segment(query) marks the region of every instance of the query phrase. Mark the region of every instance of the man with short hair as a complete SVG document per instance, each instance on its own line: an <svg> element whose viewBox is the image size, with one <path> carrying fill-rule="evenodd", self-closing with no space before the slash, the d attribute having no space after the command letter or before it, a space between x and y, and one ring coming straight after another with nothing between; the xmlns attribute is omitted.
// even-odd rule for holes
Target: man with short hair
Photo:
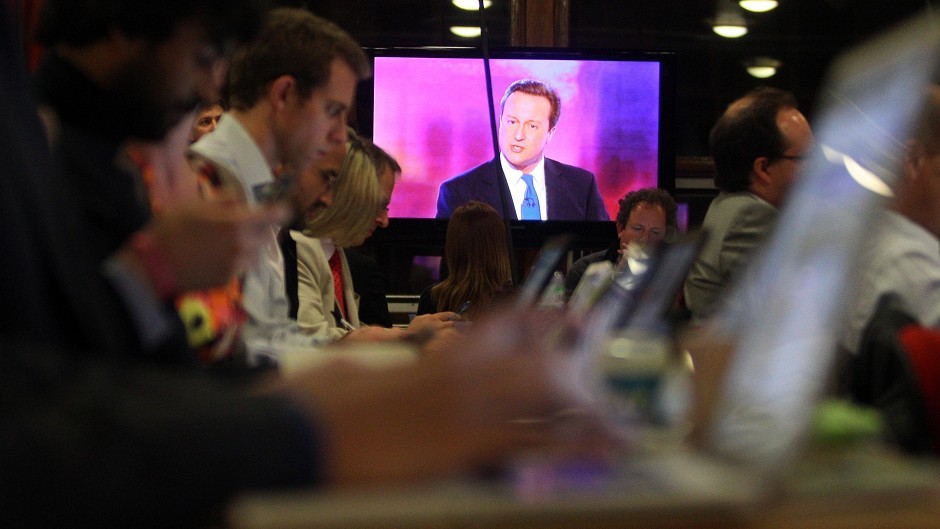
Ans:
<svg viewBox="0 0 940 529"><path fill-rule="evenodd" d="M588 171L544 157L544 151L555 132L561 110L561 103L557 92L545 82L529 79L514 81L506 90L500 102L499 142L500 156L442 183L439 190L436 218L449 218L455 208L471 200L484 202L494 207L504 218L516 220L609 220L593 174Z"/></svg>
<svg viewBox="0 0 940 529"><path fill-rule="evenodd" d="M878 299L886 293L896 294L904 309L925 326L940 327L940 86L933 85L928 89L926 103L919 120L906 143L893 198L870 238L866 241L859 259L860 267L855 299L849 308L847 325L840 341L841 348L853 354L858 353L863 330L873 316Z"/></svg>
<svg viewBox="0 0 940 529"><path fill-rule="evenodd" d="M368 59L355 41L336 25L303 9L281 8L272 11L257 40L236 55L233 61L228 90L231 110L223 116L216 130L191 146L191 153L200 171L225 175L219 179L232 185L250 204L258 204L266 190L279 178L272 170L282 165L291 172L290 177L302 179L313 173L306 170L335 146L346 141L346 117L352 105L356 83L370 75ZM261 261L247 271L243 283L242 301L248 319L243 333L250 365L276 363L284 351L318 348L324 341L302 331L289 316L289 302L286 294L284 261L277 242L277 232L272 228ZM289 195L300 201L293 204L296 217L302 219L314 200L300 188Z"/></svg>
<svg viewBox="0 0 940 529"><path fill-rule="evenodd" d="M716 169L715 183L720 192L709 206L702 227L709 236L699 256L693 265L684 286L685 299L694 321L700 321L714 313L719 307L724 293L753 255L754 250L766 240L774 225L780 208L813 144L813 134L806 119L799 110L792 94L775 88L759 88L732 103L713 127L709 138Z"/></svg>
<svg viewBox="0 0 940 529"><path fill-rule="evenodd" d="M637 275L645 270L646 257L650 246L655 246L677 231L677 205L667 191L656 188L644 188L627 193L619 202L619 209L615 223L618 236L618 240L606 250L586 255L575 262L569 270L565 278L566 292L570 295L575 289L589 266L594 263L606 260L615 265L622 263Z"/></svg>

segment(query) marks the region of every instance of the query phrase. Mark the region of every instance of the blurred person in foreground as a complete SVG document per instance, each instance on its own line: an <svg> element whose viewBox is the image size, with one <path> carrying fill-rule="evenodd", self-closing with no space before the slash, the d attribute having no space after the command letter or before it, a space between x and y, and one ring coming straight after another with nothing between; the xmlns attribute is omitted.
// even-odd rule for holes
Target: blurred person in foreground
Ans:
<svg viewBox="0 0 940 529"><path fill-rule="evenodd" d="M872 228L872 236L865 241L859 261L861 265L856 299L849 305L847 326L840 340L840 347L853 355L858 352L863 331L874 315L877 302L883 294L895 293L905 310L923 325L936 328L940 326L940 86L932 85L927 91L926 103L909 137L904 143L905 149L894 191L886 212L880 217L880 223Z"/></svg>

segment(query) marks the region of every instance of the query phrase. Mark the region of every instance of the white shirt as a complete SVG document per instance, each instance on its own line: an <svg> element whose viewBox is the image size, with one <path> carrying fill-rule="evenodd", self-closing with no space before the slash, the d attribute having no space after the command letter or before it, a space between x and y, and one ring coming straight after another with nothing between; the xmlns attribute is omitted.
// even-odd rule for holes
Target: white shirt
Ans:
<svg viewBox="0 0 940 529"><path fill-rule="evenodd" d="M515 209L517 219L521 219L521 205L526 193L527 186L522 178L523 172L513 167L502 153L500 159L502 167L512 198ZM533 184L539 200L540 214L541 220L547 220L547 200L544 163L544 155L530 173L533 177Z"/></svg>
<svg viewBox="0 0 940 529"><path fill-rule="evenodd" d="M277 240L277 226L272 226L269 238L261 252L258 263L245 272L242 289L242 303L248 317L243 334L250 364L257 364L267 361L278 362L279 357L288 352L313 351L324 345L324 340L303 331L290 317L284 275L284 261ZM190 148L197 155L221 166L236 177L249 204L256 204L255 189L274 180L272 171L258 146L237 119L225 113L214 131L204 136Z"/></svg>
<svg viewBox="0 0 940 529"><path fill-rule="evenodd" d="M928 327L940 327L940 241L921 226L894 211L888 211L880 220L880 229L877 234L866 242L860 257L860 268L855 300L849 307L847 323L841 342L842 347L852 353L857 353L863 330L872 316L877 302L881 295L890 292L898 294L907 312Z"/></svg>

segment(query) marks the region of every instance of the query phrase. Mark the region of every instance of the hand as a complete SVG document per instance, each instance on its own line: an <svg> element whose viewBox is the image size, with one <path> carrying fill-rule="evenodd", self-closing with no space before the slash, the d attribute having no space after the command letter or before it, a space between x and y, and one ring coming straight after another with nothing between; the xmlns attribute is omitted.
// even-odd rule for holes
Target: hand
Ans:
<svg viewBox="0 0 940 529"><path fill-rule="evenodd" d="M411 321L402 337L415 342L420 345L433 337L436 333L454 326L455 320L455 313L448 311L429 314L425 314L417 316Z"/></svg>
<svg viewBox="0 0 940 529"><path fill-rule="evenodd" d="M224 283L236 272L244 270L255 263L263 246L274 237L272 231L288 215L283 207L275 205L252 209L229 202L208 202L198 201L166 210L145 227L154 238L168 269L175 279L180 292L217 286Z"/></svg>
<svg viewBox="0 0 940 529"><path fill-rule="evenodd" d="M548 327L544 314L504 313L475 325L457 348L421 358L414 363L381 370L345 362L336 362L285 381L283 389L309 410L325 439L328 480L335 485L401 482L466 474L505 463L521 453L536 447L578 446L609 447L610 431L592 406L590 396L573 373L579 369L575 356L543 346Z"/></svg>

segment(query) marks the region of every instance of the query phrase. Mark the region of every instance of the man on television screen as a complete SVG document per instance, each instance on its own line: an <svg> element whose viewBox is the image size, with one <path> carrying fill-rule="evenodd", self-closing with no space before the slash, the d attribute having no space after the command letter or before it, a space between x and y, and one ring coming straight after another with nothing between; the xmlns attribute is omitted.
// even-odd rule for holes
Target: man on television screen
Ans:
<svg viewBox="0 0 940 529"><path fill-rule="evenodd" d="M609 221L609 216L605 208L592 172L543 157L544 151L554 133L560 114L560 100L556 90L539 80L524 79L513 82L507 89L500 102L499 140L500 156L452 178L442 183L439 190L436 218L449 218L455 208L471 200L477 200L490 204L506 218L514 220L572 220ZM500 174L500 165L504 179Z"/></svg>

